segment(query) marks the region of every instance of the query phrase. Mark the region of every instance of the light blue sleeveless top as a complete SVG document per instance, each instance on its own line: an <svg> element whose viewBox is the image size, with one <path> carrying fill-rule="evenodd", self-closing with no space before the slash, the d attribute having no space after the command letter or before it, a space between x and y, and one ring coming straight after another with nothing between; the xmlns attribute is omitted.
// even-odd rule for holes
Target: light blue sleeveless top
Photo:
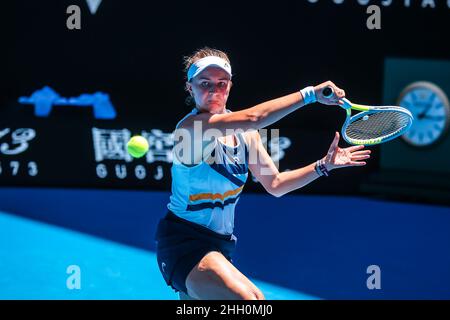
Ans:
<svg viewBox="0 0 450 320"><path fill-rule="evenodd" d="M193 166L188 166L174 162L171 169L172 179L172 192L168 209L181 218L188 220L208 228L218 233L229 235L233 233L235 208L248 176L248 149L243 133L235 133L237 143L236 147L227 146L216 138L213 150L208 161L203 161ZM190 114L184 117L177 125L186 118L191 115L199 112L195 107Z"/></svg>

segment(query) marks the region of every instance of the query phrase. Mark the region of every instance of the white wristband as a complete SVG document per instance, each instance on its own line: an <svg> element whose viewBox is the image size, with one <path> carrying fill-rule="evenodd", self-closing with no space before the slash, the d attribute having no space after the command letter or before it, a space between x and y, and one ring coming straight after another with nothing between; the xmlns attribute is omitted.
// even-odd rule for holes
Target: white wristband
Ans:
<svg viewBox="0 0 450 320"><path fill-rule="evenodd" d="M317 101L315 92L313 86L308 86L301 90L300 91L303 97L304 103L305 105L316 102Z"/></svg>
<svg viewBox="0 0 450 320"><path fill-rule="evenodd" d="M323 174L320 170L319 168L320 162L321 161L317 160L314 168L316 173L320 176L323 176Z"/></svg>

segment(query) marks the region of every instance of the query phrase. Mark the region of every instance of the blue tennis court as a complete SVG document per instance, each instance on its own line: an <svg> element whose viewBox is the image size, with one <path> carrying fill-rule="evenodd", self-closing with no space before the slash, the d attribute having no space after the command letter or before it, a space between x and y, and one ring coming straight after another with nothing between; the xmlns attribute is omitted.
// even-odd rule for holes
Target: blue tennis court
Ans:
<svg viewBox="0 0 450 320"><path fill-rule="evenodd" d="M84 0L40 1L14 0L1 3L9 29L1 39L6 54L0 78L0 299L159 300L180 299L167 282L196 299L221 298L287 300L341 300L450 299L450 44L448 31L450 0L444 1L259 1L213 2L200 6L188 1L173 2ZM262 291L263 295L223 258L227 258ZM352 42L364 50L353 50ZM206 255L213 250L223 254Z"/></svg>
<svg viewBox="0 0 450 320"><path fill-rule="evenodd" d="M69 230L14 216L1 212L0 217L0 225L4 231L1 235L1 265L2 275L0 279L2 290L0 294L0 299L179 299L177 295L166 286L157 267L155 254L151 252ZM271 299L314 299L315 297L261 281L255 281ZM67 289L66 281L71 273L66 273L68 267L73 265L80 266L80 280L82 284L79 289Z"/></svg>
<svg viewBox="0 0 450 320"><path fill-rule="evenodd" d="M361 198L292 195L279 198L255 194L243 194L236 216L237 252L234 260L239 269L256 283L268 299L435 299L450 298L450 256L447 251L450 240L450 208L419 204L408 204ZM165 285L156 263L153 236L157 220L163 215L169 193L163 192L70 189L2 188L0 194L0 288L0 299L178 299L177 295ZM369 265L378 265L381 271L381 290L369 290L366 285ZM66 282L69 277L67 267L77 265L80 271L80 289L68 289ZM345 209L348 201L352 202L351 210ZM258 225L254 225L254 215L258 215Z"/></svg>

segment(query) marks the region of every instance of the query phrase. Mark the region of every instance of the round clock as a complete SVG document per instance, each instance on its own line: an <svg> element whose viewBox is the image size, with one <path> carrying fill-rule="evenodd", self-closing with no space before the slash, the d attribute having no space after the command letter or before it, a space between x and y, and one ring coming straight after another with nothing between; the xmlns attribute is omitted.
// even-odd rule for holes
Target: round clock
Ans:
<svg viewBox="0 0 450 320"><path fill-rule="evenodd" d="M405 88L401 93L398 100L398 105L407 108L414 115L414 121L409 131L402 136L403 140L410 145L417 147L423 147L432 145L444 137L448 129L450 121L450 107L448 99L446 95L439 87L432 83L428 82L415 82Z"/></svg>

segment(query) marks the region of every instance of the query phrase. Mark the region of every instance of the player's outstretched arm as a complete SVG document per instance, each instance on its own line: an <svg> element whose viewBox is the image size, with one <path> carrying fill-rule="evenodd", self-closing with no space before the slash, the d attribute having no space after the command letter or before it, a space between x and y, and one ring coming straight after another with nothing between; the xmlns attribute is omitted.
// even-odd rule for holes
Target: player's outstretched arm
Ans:
<svg viewBox="0 0 450 320"><path fill-rule="evenodd" d="M304 167L294 170L280 173L262 144L259 135L256 131L251 138L250 149L249 169L252 173L270 194L279 197L294 190L298 189L310 183L321 176L323 174L318 172L316 166L316 162ZM327 172L339 168L354 166L363 166L367 164L364 160L370 159L371 150L365 150L363 145L341 148L338 145L340 136L337 131L326 156L320 160L323 164Z"/></svg>
<svg viewBox="0 0 450 320"><path fill-rule="evenodd" d="M202 130L215 129L219 131L224 135L227 135L226 130L241 130L245 131L254 129L255 130L263 128L272 124L294 111L309 103L316 101L323 104L334 105L341 104L340 99L345 97L345 92L330 81L328 81L314 87L305 88L302 92L297 92L261 103L252 107L231 113L219 114L202 113L188 117L181 126L185 129L193 129L197 120L197 127L201 126ZM328 86L332 87L334 92L330 97L324 97L321 90Z"/></svg>

